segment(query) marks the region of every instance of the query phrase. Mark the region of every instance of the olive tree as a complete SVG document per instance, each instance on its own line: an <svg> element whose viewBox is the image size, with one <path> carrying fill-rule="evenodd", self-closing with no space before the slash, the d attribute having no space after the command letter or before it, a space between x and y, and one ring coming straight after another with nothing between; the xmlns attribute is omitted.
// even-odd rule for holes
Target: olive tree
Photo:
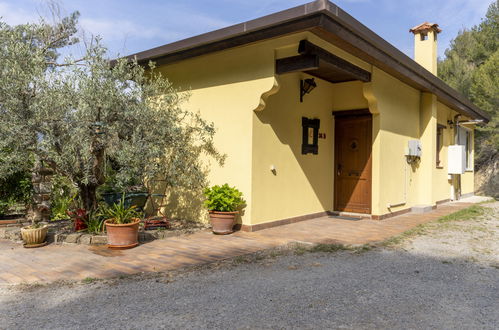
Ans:
<svg viewBox="0 0 499 330"><path fill-rule="evenodd" d="M118 185L124 186L134 178L144 179L161 178L169 186L178 186L186 188L201 188L205 183L206 168L201 158L204 154L222 164L223 158L213 146L214 125L205 121L197 114L184 110L182 106L189 94L178 92L167 79L160 74L151 62L146 69L134 61L122 59L112 62L106 57L106 49L97 38L86 44L86 54L80 59L67 58L63 61L56 61L57 49L76 42L74 37L77 14L61 21L61 26L50 26L45 23L12 27L1 24L0 93L0 176L30 165L28 159L35 157L47 164L58 174L69 178L77 187L85 208L91 210L97 206L96 190L106 181L105 168L107 162L112 161L117 166L116 179ZM53 39L60 44L50 44Z"/></svg>

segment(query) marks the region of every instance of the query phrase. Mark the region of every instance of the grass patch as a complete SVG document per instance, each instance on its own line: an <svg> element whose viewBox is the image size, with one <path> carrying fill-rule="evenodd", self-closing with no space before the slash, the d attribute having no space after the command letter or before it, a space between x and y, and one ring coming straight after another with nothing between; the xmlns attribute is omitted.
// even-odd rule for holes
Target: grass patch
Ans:
<svg viewBox="0 0 499 330"><path fill-rule="evenodd" d="M245 257L247 256L237 256L232 259L233 263L238 264L247 263L250 261Z"/></svg>
<svg viewBox="0 0 499 330"><path fill-rule="evenodd" d="M492 203L497 201L496 199L492 198L489 199L478 203L476 203L480 205L481 204L487 204Z"/></svg>
<svg viewBox="0 0 499 330"><path fill-rule="evenodd" d="M90 284L96 282L97 280L96 278L88 277L84 278L81 282L84 284Z"/></svg>
<svg viewBox="0 0 499 330"><path fill-rule="evenodd" d="M372 249L374 247L368 244L357 246L346 245L340 244L318 244L312 246L298 245L294 246L294 251L295 255L302 255L306 253L334 253L340 251L350 251L355 253L359 253L366 252Z"/></svg>
<svg viewBox="0 0 499 330"><path fill-rule="evenodd" d="M442 217L437 220L437 223L444 223L454 221L465 221L473 219L484 215L488 213L491 209L478 205L474 205L470 207L453 213Z"/></svg>
<svg viewBox="0 0 499 330"><path fill-rule="evenodd" d="M333 253L339 251L348 250L352 250L347 246L339 244L317 244L309 249L309 252L315 253L319 252L328 253Z"/></svg>
<svg viewBox="0 0 499 330"><path fill-rule="evenodd" d="M398 245L400 244L407 239L417 236L425 234L428 232L428 224L420 224L415 227L404 232L399 235L389 238L381 243L382 246L386 246L386 247Z"/></svg>
<svg viewBox="0 0 499 330"><path fill-rule="evenodd" d="M299 245L294 246L294 254L300 256L304 254L310 250L310 248L301 244L297 244Z"/></svg>
<svg viewBox="0 0 499 330"><path fill-rule="evenodd" d="M432 222L421 224L396 236L390 238L381 243L381 245L387 247L399 245L406 240L418 236L426 234L431 230L438 229L445 230L456 229L452 224L452 222L473 220L489 213L492 209L477 205L472 206L458 211L442 217ZM478 230L478 227L473 229Z"/></svg>

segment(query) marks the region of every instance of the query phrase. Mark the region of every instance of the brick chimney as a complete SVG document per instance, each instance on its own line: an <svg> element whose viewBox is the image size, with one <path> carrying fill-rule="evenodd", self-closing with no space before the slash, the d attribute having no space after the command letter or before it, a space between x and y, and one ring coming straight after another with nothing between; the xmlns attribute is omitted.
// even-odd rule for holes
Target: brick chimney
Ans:
<svg viewBox="0 0 499 330"><path fill-rule="evenodd" d="M408 30L414 34L414 59L416 62L435 75L437 75L437 35L442 31L436 23L431 23L425 22Z"/></svg>

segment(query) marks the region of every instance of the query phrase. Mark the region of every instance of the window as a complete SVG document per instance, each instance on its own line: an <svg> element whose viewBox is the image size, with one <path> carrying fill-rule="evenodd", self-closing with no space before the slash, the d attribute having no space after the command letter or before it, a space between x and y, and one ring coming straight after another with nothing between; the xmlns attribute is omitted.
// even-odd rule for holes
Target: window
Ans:
<svg viewBox="0 0 499 330"><path fill-rule="evenodd" d="M472 132L467 130L466 133L466 166L467 170L473 170L472 161Z"/></svg>
<svg viewBox="0 0 499 330"><path fill-rule="evenodd" d="M446 127L446 126L439 124L437 124L436 151L436 167L438 168L442 168L443 166L440 156L441 156L441 151L443 147L443 131Z"/></svg>
<svg viewBox="0 0 499 330"><path fill-rule="evenodd" d="M473 152L472 148L473 144L473 137L472 130L463 127L459 127L458 132L458 143L459 145L463 145L465 146L466 158L466 170L471 171L473 170L473 164L472 158Z"/></svg>
<svg viewBox="0 0 499 330"><path fill-rule="evenodd" d="M320 124L320 119L309 119L305 117L302 117L302 126L303 130L302 143L302 154L306 154L310 153L314 154L318 154L318 139Z"/></svg>

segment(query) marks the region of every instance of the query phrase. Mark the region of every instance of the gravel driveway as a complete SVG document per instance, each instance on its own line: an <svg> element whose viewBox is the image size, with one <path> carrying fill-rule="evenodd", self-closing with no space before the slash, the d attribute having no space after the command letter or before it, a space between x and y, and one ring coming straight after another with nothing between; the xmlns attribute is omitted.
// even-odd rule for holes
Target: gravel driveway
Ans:
<svg viewBox="0 0 499 330"><path fill-rule="evenodd" d="M332 253L307 253L300 255L269 256L246 263L240 258L232 262L171 276L165 275L143 279L137 278L98 282L90 284L54 285L39 288L17 289L0 289L0 329L97 329L190 328L258 329L263 328L281 329L296 328L304 329L333 328L360 329L386 328L405 329L499 329L499 267L491 262L477 262L466 253L448 254L429 253L426 246L420 247L420 237L397 248L378 248L362 253L343 251ZM499 228L498 208L490 221L496 220L490 225ZM453 239L448 237L446 246L452 246Z"/></svg>

